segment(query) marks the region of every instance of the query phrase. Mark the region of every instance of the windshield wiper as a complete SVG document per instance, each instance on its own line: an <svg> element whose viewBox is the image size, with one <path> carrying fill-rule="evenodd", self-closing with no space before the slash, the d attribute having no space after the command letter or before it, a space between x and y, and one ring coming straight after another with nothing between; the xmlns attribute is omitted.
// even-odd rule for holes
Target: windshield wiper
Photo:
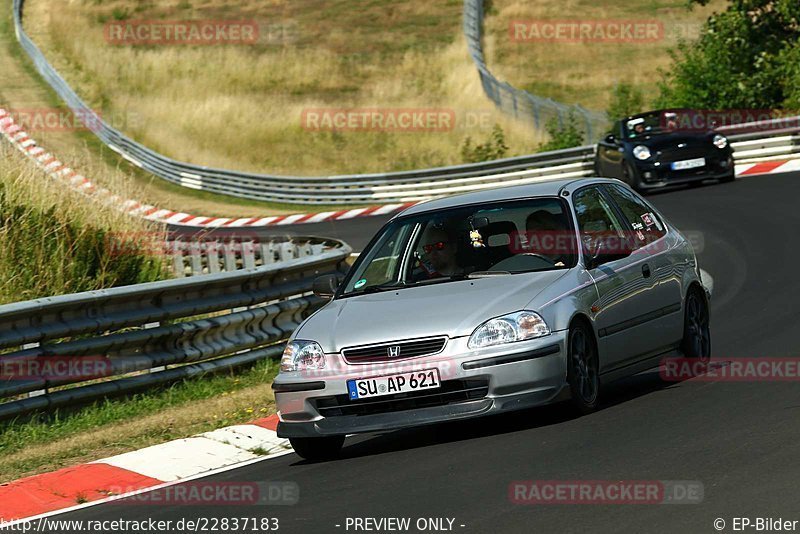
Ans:
<svg viewBox="0 0 800 534"><path fill-rule="evenodd" d="M484 278L488 277L509 275L512 273L509 271L474 271L468 275L468 278Z"/></svg>
<svg viewBox="0 0 800 534"><path fill-rule="evenodd" d="M360 291L355 291L348 294L365 294L376 293L384 291L389 291L400 288L407 287L405 283L394 283L396 284L384 285L379 285L369 286Z"/></svg>
<svg viewBox="0 0 800 534"><path fill-rule="evenodd" d="M420 280L410 285L414 286L432 284L451 281L463 280L467 278L467 275L462 273L463 274L457 274L432 278L428 279Z"/></svg>

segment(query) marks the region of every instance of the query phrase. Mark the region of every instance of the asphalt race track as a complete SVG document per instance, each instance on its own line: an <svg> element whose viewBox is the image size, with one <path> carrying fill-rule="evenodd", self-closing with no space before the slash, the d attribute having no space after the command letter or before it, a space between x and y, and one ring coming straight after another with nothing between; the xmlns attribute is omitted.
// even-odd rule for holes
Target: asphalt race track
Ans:
<svg viewBox="0 0 800 534"><path fill-rule="evenodd" d="M602 410L588 416L574 417L563 404L483 419L347 439L341 460L311 465L290 454L213 476L213 481L293 481L299 485L300 503L294 506L254 507L179 507L109 503L62 515L58 519L172 519L206 517L278 517L282 533L344 533L346 517L411 517L454 517L455 532L503 533L568 532L715 532L714 519L723 518L731 532L733 517L767 517L800 520L800 384L787 382L706 382L695 380L665 384L654 371L608 386ZM650 199L682 230L702 232L704 246L699 255L701 266L715 277L715 293L712 308L713 351L716 362L731 357L796 357L800 320L798 180L800 173L745 178L728 185L714 184L651 195ZM521 480L689 480L703 482L705 500L699 505L517 505L508 500L509 483ZM386 218L366 218L344 223L309 226L309 232L345 238L359 248Z"/></svg>

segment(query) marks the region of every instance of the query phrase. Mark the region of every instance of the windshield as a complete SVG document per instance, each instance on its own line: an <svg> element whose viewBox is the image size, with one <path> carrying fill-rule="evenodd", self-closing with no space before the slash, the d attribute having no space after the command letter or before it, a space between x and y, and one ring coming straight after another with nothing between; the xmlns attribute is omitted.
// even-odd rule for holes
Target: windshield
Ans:
<svg viewBox="0 0 800 534"><path fill-rule="evenodd" d="M623 131L625 138L634 138L643 136L656 135L670 132L677 129L677 113L669 111L651 113L630 118L623 121Z"/></svg>
<svg viewBox="0 0 800 534"><path fill-rule="evenodd" d="M341 296L477 277L502 275L570 268L576 264L576 241L566 203L557 197L551 197L456 208L401 218L387 225L359 259L345 281Z"/></svg>

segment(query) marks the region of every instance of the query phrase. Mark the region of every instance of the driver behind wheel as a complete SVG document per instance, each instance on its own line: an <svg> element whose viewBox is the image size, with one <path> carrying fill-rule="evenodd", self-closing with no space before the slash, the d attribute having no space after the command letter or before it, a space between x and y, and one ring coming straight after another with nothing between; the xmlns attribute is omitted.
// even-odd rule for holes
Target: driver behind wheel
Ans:
<svg viewBox="0 0 800 534"><path fill-rule="evenodd" d="M551 261L556 266L565 266L566 252L560 246L569 238L568 231L561 218L546 210L542 209L530 214L526 219L526 233L530 251Z"/></svg>
<svg viewBox="0 0 800 534"><path fill-rule="evenodd" d="M425 233L420 240L420 247L419 262L427 277L432 278L451 276L461 271L456 260L456 246L455 239L447 232L441 228L430 227Z"/></svg>

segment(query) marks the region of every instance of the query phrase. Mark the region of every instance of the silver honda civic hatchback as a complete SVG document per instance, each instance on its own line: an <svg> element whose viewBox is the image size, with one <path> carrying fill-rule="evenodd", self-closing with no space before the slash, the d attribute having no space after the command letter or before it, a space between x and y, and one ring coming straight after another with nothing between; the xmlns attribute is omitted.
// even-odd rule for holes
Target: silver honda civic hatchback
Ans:
<svg viewBox="0 0 800 534"><path fill-rule="evenodd" d="M348 434L384 431L516 410L569 399L581 414L597 408L603 383L657 366L662 356L677 350L687 357L708 360L711 351L708 298L691 243L654 208L622 182L609 179L575 179L501 188L438 199L413 206L392 219L378 232L340 283L334 274L315 279L314 293L331 300L296 328L283 353L280 372L273 384L279 415L278 436L289 438L297 454L312 461L335 457Z"/></svg>

